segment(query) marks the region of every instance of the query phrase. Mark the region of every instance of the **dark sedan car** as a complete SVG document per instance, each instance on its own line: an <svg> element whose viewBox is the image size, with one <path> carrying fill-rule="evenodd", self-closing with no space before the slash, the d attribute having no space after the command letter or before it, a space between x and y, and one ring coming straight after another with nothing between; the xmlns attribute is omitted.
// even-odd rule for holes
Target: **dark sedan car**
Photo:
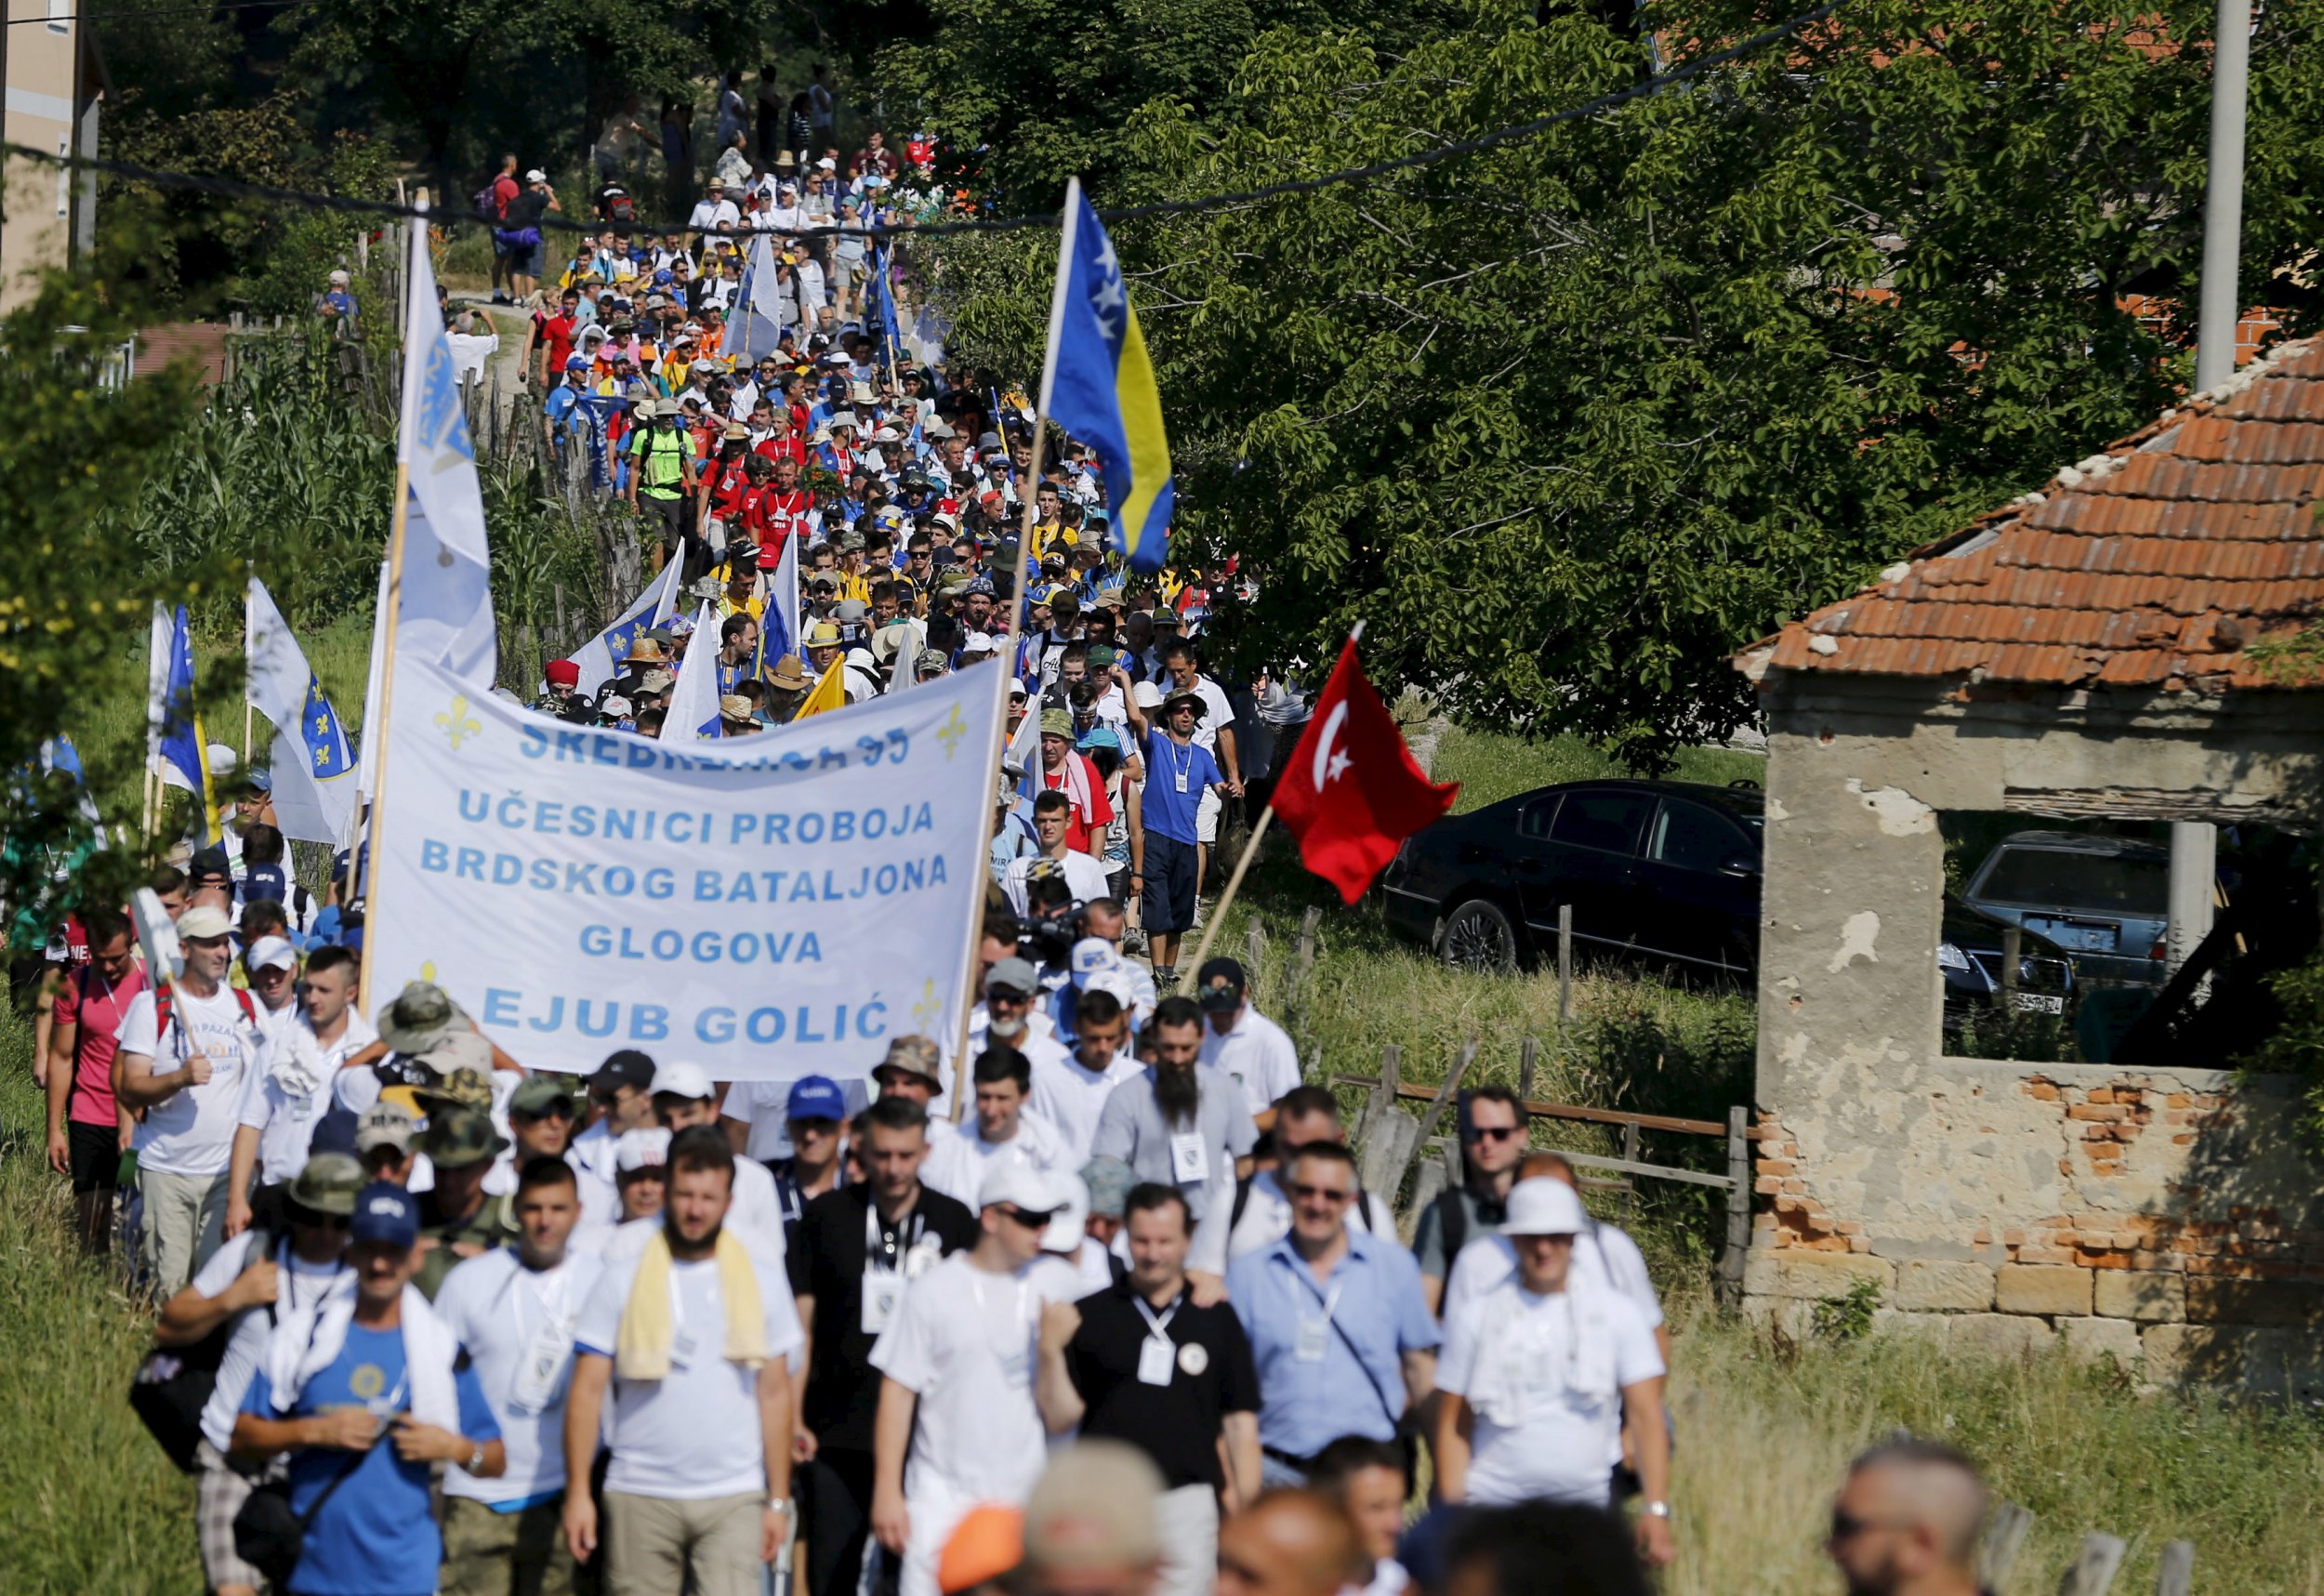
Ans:
<svg viewBox="0 0 2324 1596"><path fill-rule="evenodd" d="M1393 927L1433 945L1449 964L1502 969L1554 944L1560 905L1571 904L1574 936L1591 945L1634 950L1712 970L1745 972L1755 965L1763 798L1757 788L1644 781L1597 781L1552 786L1439 823L1409 839L1382 877L1386 913Z"/></svg>
<svg viewBox="0 0 2324 1596"><path fill-rule="evenodd" d="M1764 796L1756 788L1646 781L1598 781L1552 786L1434 824L1409 840L1382 877L1385 912L1396 930L1432 945L1449 965L1502 969L1554 947L1559 908L1570 904L1574 936L1584 943L1665 958L1699 969L1741 975L1756 968ZM1948 1027L1959 1028L1974 1011L2008 1001L2016 1010L2066 1014L2076 984L2071 958L2032 930L2021 931L2017 979L2003 980L2004 922L1948 898L1944 906L1938 955Z"/></svg>

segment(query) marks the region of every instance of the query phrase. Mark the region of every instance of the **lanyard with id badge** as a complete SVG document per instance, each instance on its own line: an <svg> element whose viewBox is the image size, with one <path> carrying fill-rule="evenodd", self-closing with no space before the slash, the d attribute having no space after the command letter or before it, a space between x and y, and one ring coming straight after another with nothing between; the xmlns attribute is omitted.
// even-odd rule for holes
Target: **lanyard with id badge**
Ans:
<svg viewBox="0 0 2324 1596"><path fill-rule="evenodd" d="M1142 1298L1133 1297L1132 1300L1148 1325L1148 1334L1141 1343L1137 1379L1147 1385L1166 1387L1170 1383L1179 1351L1167 1333L1169 1326L1184 1299L1182 1295L1158 1319Z"/></svg>
<svg viewBox="0 0 2324 1596"><path fill-rule="evenodd" d="M865 1269L863 1276L859 1323L862 1333L875 1337L883 1334L896 1314L907 1285L935 1260L941 1249L941 1242L925 1236L925 1215L914 1212L908 1237L899 1225L893 1250L898 1254L898 1267L889 1268L878 1261L889 1250L882 1242L877 1208L867 1202L865 1227Z"/></svg>
<svg viewBox="0 0 2324 1596"><path fill-rule="evenodd" d="M512 1278L512 1295L518 1303L517 1321L523 1346L511 1393L511 1405L518 1412L537 1415L550 1410L561 1397L572 1363L572 1352L578 1314L571 1300L570 1265L554 1270L546 1281L520 1267ZM528 1316L535 1322L529 1333L523 1328ZM529 1300L533 1309L529 1316L522 1305Z"/></svg>
<svg viewBox="0 0 2324 1596"><path fill-rule="evenodd" d="M1328 1294L1317 1300L1312 1285L1293 1288L1298 1312L1298 1325L1294 1347L1295 1359L1302 1363L1319 1363L1325 1360L1330 1338L1332 1322L1345 1282L1335 1282ZM1312 1311L1318 1306L1322 1309L1320 1318Z"/></svg>

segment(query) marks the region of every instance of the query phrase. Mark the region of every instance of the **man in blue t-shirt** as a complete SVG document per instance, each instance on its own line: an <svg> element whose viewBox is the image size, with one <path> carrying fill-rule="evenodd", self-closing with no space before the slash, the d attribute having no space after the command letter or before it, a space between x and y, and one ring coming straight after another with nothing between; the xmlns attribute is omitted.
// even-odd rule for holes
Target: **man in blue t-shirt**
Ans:
<svg viewBox="0 0 2324 1596"><path fill-rule="evenodd" d="M1142 926L1148 935L1156 992L1167 995L1176 982L1176 957L1182 934L1193 925L1197 880L1197 817L1204 792L1225 787L1225 778L1209 751L1194 741L1195 727L1207 710L1203 698L1193 690L1173 693L1160 701L1158 722L1149 719L1137 684L1117 666L1113 673L1122 692L1129 722L1143 748L1146 778L1141 793L1141 826L1132 829L1129 890L1142 894Z"/></svg>
<svg viewBox="0 0 2324 1596"><path fill-rule="evenodd" d="M460 1359L457 1339L409 1284L417 1268L418 1204L399 1186L376 1181L358 1194L350 1229L351 1311L343 1292L333 1292L307 1312L284 1314L269 1340L234 1427L232 1455L248 1465L288 1452L291 1510L313 1515L286 1589L297 1596L433 1596L443 1548L429 1498L430 1464L448 1461L479 1477L496 1477L506 1464L499 1426L475 1373Z"/></svg>

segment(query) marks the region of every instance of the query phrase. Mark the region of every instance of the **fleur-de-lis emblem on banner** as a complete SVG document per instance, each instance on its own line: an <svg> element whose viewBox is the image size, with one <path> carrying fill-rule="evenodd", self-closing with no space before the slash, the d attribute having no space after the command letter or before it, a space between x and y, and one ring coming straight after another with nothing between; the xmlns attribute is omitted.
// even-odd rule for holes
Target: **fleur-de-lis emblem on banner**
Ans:
<svg viewBox="0 0 2324 1596"><path fill-rule="evenodd" d="M452 748L456 752L465 740L482 733L482 725L469 712L468 698L463 694L453 697L447 711L434 717L434 725L445 733Z"/></svg>
<svg viewBox="0 0 2324 1596"><path fill-rule="evenodd" d="M931 978L924 981L922 995L911 1011L918 1031L922 1034L928 1033L942 1014L943 1005L938 999L935 982Z"/></svg>
<svg viewBox="0 0 2324 1596"><path fill-rule="evenodd" d="M946 720L934 734L944 745L947 760L952 758L967 731L958 705L955 703Z"/></svg>

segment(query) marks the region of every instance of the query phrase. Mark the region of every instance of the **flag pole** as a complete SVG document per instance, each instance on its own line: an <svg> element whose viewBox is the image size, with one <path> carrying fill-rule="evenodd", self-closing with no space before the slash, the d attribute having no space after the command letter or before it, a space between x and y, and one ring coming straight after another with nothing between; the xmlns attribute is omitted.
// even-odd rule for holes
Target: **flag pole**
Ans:
<svg viewBox="0 0 2324 1596"><path fill-rule="evenodd" d="M1274 814L1272 800L1261 811L1250 833L1216 905L1205 926L1202 937L1187 967L1198 973L1229 907L1234 901ZM1353 627L1348 641L1353 643L1360 640L1365 625L1359 620Z"/></svg>
<svg viewBox="0 0 2324 1596"><path fill-rule="evenodd" d="M1078 177L1069 178L1064 201L1058 262L1054 280L1042 377L1037 403L1027 481L1021 483L1021 525L1002 651L998 654L1013 676L1026 592L1029 549L1037 514L1037 489L1044 461L1049 406L1056 373L1057 352L1076 237L1080 193ZM950 1118L961 1122L969 1095L966 1055L974 997L972 992L964 1001L957 1035ZM1007 717L1010 695L1003 691L987 766L988 779L997 776L1008 741ZM988 870L992 845L999 822L997 803L988 790L977 868ZM978 893L971 917L970 949L972 964L984 936L985 894ZM1039 712L1029 702L1027 714Z"/></svg>
<svg viewBox="0 0 2324 1596"><path fill-rule="evenodd" d="M363 728L365 739L380 739L366 821L367 836L357 842L350 862L350 882L360 888L364 904L364 930L358 979L358 996L365 1012L376 1012L377 999L372 985L376 936L378 877L372 873L380 858L390 750L387 740L391 720L400 602L411 491L409 471L410 421L418 401L416 374L406 370L402 387L403 408L384 600L389 606L383 637L378 724ZM415 261L427 246L427 228L424 215L409 231ZM413 320L417 305L416 297L408 305L403 330L407 367L413 345ZM416 206L424 213L428 208L427 190L418 191ZM413 261L406 261L406 282L416 282Z"/></svg>
<svg viewBox="0 0 2324 1596"><path fill-rule="evenodd" d="M254 577L255 566L253 562L246 562L245 599L245 666L244 734L242 747L243 763L245 774L249 768L253 737L253 706L249 697L248 677L251 666L251 657L254 640L253 633L254 601L248 582Z"/></svg>

